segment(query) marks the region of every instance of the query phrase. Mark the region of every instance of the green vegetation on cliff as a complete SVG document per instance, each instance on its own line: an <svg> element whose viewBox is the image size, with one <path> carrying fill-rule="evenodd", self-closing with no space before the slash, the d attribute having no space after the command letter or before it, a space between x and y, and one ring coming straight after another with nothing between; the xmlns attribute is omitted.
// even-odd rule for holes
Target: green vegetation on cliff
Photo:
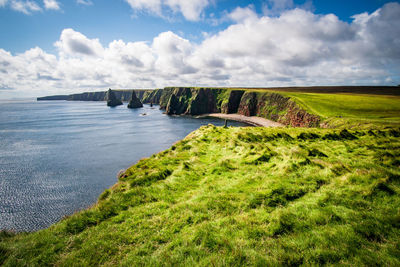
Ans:
<svg viewBox="0 0 400 267"><path fill-rule="evenodd" d="M310 265L333 264L358 266L377 265L400 266L400 129L348 131L344 130L291 128L287 129L247 128L224 128L207 126L199 129L167 150L142 160L121 175L118 183L101 195L96 205L67 218L47 229L33 233L16 235L5 233L0 234L0 264L11 266L81 265L86 266L100 265L115 266L159 265L163 266L182 265L220 266L225 265Z"/></svg>
<svg viewBox="0 0 400 267"><path fill-rule="evenodd" d="M304 93L295 93L291 92L282 94L289 97L310 113L320 116L327 124L332 126L353 127L375 127L376 125L393 126L397 127L400 126L400 96L393 95L341 94Z"/></svg>

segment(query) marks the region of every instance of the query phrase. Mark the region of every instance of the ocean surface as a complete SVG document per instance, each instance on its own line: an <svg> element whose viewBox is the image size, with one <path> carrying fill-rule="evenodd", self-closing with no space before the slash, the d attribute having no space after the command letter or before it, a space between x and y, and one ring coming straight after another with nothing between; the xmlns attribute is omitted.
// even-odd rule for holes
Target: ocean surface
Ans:
<svg viewBox="0 0 400 267"><path fill-rule="evenodd" d="M152 108L148 105L140 109L130 110L125 106L110 108L103 102L35 101L0 101L0 230L31 231L45 228L58 221L63 217L90 206L95 203L100 193L117 182L116 174L122 169L126 169L140 159L169 148L174 143L202 125L212 124L223 125L223 121L218 119L196 119L188 117L176 117L164 115L156 106ZM232 126L244 126L244 124L236 122L228 122Z"/></svg>

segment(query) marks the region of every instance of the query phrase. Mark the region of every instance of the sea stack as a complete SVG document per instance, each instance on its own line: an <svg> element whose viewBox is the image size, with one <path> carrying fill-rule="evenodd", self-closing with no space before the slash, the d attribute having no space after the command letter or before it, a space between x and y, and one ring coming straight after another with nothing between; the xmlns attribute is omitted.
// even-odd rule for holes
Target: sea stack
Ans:
<svg viewBox="0 0 400 267"><path fill-rule="evenodd" d="M117 99L114 93L110 88L107 92L106 97L107 102L107 106L114 107L120 105L122 105L123 104L121 100Z"/></svg>
<svg viewBox="0 0 400 267"><path fill-rule="evenodd" d="M139 108L143 107L143 105L139 99L140 98L137 98L135 91L132 91L132 95L130 101L128 105L128 108Z"/></svg>

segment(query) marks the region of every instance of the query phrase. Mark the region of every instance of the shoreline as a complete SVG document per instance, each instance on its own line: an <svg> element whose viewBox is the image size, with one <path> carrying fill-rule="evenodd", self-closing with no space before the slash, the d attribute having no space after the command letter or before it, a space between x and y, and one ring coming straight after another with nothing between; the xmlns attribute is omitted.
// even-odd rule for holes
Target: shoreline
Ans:
<svg viewBox="0 0 400 267"><path fill-rule="evenodd" d="M250 125L258 127L282 127L286 126L280 123L260 117L254 116L246 116L238 114L234 114L214 113L208 113L210 114L205 114L197 116L195 117L198 118L203 118L210 117L224 119L233 121L237 121L249 124Z"/></svg>

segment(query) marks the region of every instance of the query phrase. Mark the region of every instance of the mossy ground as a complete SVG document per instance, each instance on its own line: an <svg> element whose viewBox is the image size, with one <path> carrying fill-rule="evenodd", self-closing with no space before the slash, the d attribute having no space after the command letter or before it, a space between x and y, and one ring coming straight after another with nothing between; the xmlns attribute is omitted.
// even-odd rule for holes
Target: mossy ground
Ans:
<svg viewBox="0 0 400 267"><path fill-rule="evenodd" d="M257 265L262 266L335 264L356 266L371 265L400 266L400 129L348 131L344 130L287 128L279 129L255 128L226 128L207 126L199 129L167 150L141 161L127 170L114 187L104 192L95 206L65 219L47 229L33 233L15 235L3 232L0 236L0 262L6 266L89 265L125 266L148 265L166 266L177 265L218 265Z"/></svg>

